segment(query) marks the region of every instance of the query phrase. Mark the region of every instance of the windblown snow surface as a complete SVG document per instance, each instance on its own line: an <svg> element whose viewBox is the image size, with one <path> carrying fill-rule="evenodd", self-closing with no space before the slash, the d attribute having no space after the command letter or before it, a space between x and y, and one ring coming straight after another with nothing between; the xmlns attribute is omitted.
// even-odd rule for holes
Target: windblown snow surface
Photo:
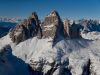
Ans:
<svg viewBox="0 0 100 75"><path fill-rule="evenodd" d="M53 75L90 75L100 75L100 41L100 37L99 37L95 39L93 39L93 37L95 38L95 36L92 35L92 38L92 39L88 37L90 36L89 34L87 35L83 34L82 36L86 39L64 39L60 41L53 47L52 46L52 40L51 38L43 39L37 39L37 37L32 38L20 43L17 45L11 42L10 37L9 39L9 34L4 37L0 39L0 49L4 48L5 46L9 44L11 46L12 52L12 57L6 54L2 56L0 56L0 61L2 57L7 62L5 63L0 62L0 75L29 75L28 69L27 68L27 64L28 64L35 70L43 72L44 75L46 74L49 75L48 72L48 71L52 70L52 72L49 72ZM25 62L25 63L20 62L22 61ZM99 33L98 35L100 35ZM19 60L17 60L18 58ZM19 61L20 59L21 61ZM15 58L17 59L14 59Z"/></svg>

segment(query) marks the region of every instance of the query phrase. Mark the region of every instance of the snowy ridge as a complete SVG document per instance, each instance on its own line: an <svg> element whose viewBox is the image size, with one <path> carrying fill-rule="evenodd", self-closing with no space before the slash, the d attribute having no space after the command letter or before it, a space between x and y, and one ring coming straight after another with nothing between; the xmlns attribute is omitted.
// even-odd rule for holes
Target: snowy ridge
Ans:
<svg viewBox="0 0 100 75"><path fill-rule="evenodd" d="M81 39L68 39L66 40L64 39L59 42L53 47L52 48L52 44L51 39L37 39L35 36L34 38L26 40L26 41L19 43L21 44L16 45L14 44L9 40L7 44L10 44L12 49L12 54L17 57L20 58L27 63L34 69L32 70L41 71L45 74L49 75L49 71L51 70L50 74L55 75L62 75L64 72L64 75L82 75L88 75L88 70L84 72L84 68L87 67L88 67L89 71L93 71L89 73L91 73L91 75L95 75L95 74L99 75L100 73L100 66L99 68L100 62L100 44L100 40L96 40L92 41ZM8 35L3 38L2 38L2 42L0 39L1 44L0 47L6 45L4 42L5 39L4 38L9 39ZM88 65L89 60L92 63ZM52 71L53 70L55 71Z"/></svg>
<svg viewBox="0 0 100 75"><path fill-rule="evenodd" d="M9 36L9 34L5 36L0 39L0 50L5 46L11 43L12 42Z"/></svg>
<svg viewBox="0 0 100 75"><path fill-rule="evenodd" d="M94 32L89 32L84 34L84 33L81 34L83 38L93 40L100 39L100 32L92 31Z"/></svg>

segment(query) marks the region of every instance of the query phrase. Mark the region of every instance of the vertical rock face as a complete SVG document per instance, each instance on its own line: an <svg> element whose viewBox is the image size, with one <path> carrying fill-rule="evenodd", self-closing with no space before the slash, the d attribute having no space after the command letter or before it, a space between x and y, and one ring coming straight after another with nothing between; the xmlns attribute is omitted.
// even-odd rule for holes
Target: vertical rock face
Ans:
<svg viewBox="0 0 100 75"><path fill-rule="evenodd" d="M69 21L70 20L65 20L64 23L64 30L65 36L69 37L70 38L80 38L81 37L80 32L81 27L82 29L81 25L77 24L76 25L74 21L72 25L71 25Z"/></svg>
<svg viewBox="0 0 100 75"><path fill-rule="evenodd" d="M70 38L81 38L80 32L81 26L77 24L76 25L74 21L70 28L69 35L70 33Z"/></svg>
<svg viewBox="0 0 100 75"><path fill-rule="evenodd" d="M70 21L66 19L65 21L64 19L64 33L65 37L66 37L70 36L70 32L69 34L70 30L70 26L71 26L69 22Z"/></svg>
<svg viewBox="0 0 100 75"><path fill-rule="evenodd" d="M17 44L22 41L26 40L28 37L27 30L24 25L17 25L10 33L11 40L15 43L17 43Z"/></svg>
<svg viewBox="0 0 100 75"><path fill-rule="evenodd" d="M43 38L51 38L55 41L56 39L56 41L60 41L61 39L65 37L65 38L69 37L70 38L79 38L80 36L80 26L74 23L71 25L69 20L65 20L64 23L62 21L57 11L53 10L55 11L53 11L48 15L47 15L42 23L40 23L40 20L39 20L37 15L36 12L33 12L31 16L32 17L27 18L29 19L24 20L24 21L23 23L18 25L13 29L10 31L10 36L13 42L18 44L19 43L23 41L28 39L29 38L37 36L38 38L42 38L43 35ZM42 25L42 29L41 27Z"/></svg>
<svg viewBox="0 0 100 75"><path fill-rule="evenodd" d="M39 20L37 15L36 12L33 12L31 17L29 18L27 24L28 22L28 26L26 23L28 31L30 32L29 36L33 37L36 36L40 38L42 38L42 30L40 26L40 20Z"/></svg>
<svg viewBox="0 0 100 75"><path fill-rule="evenodd" d="M49 38L50 37L55 38L53 37L58 37L59 35L62 36L64 35L63 30L63 24L57 11L53 11L47 16L46 16L42 25L43 25L43 34L44 38Z"/></svg>
<svg viewBox="0 0 100 75"><path fill-rule="evenodd" d="M19 43L29 38L36 36L40 38L42 37L42 30L40 26L39 20L37 14L34 12L33 12L31 17L28 19L24 20L24 22L22 24L18 25L17 24L15 28L11 30L10 35L11 39L13 42L18 44Z"/></svg>

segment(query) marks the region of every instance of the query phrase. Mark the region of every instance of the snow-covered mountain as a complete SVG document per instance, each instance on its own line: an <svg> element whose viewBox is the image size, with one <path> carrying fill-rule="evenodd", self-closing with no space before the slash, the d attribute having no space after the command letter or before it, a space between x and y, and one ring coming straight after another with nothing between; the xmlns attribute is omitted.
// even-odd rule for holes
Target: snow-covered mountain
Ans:
<svg viewBox="0 0 100 75"><path fill-rule="evenodd" d="M83 32L85 31L80 32L80 28L81 30L82 28L79 24L75 24L75 21L71 26L67 20L64 24L62 21L57 11L53 11L47 16L45 18L42 24L40 22L36 13L34 11L32 14L31 18L30 18L21 24L12 29L8 34L0 39L0 75L100 75L100 36L99 38L100 34L99 32Z"/></svg>
<svg viewBox="0 0 100 75"><path fill-rule="evenodd" d="M18 23L22 21L22 19L17 17L15 18L4 17L0 17L0 22L9 22L14 23Z"/></svg>

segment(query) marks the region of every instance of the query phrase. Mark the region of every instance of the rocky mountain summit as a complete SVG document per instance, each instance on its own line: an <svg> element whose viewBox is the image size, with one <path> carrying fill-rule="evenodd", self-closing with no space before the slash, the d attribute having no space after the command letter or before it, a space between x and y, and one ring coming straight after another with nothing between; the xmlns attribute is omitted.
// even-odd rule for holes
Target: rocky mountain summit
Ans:
<svg viewBox="0 0 100 75"><path fill-rule="evenodd" d="M13 42L17 43L17 44L23 41L28 39L29 38L36 36L38 36L40 39L42 36L42 30L40 26L39 20L37 15L36 12L33 12L31 17L25 20L24 21L22 24L18 25L16 25L16 27L10 31L10 36Z"/></svg>
<svg viewBox="0 0 100 75"><path fill-rule="evenodd" d="M60 41L56 39L59 37L60 39L65 38L73 39L78 38L83 38L81 37L81 33L80 29L81 30L85 33L92 31L98 31L100 30L100 26L98 21L86 20L80 20L78 24L74 21L73 22L71 25L70 20L67 20L67 19L63 21L62 20L60 17L59 13L58 12L54 10L55 11L53 11L48 15L44 18L43 22L41 22L38 18L38 16L36 12L33 12L31 16L27 19L24 20L24 22L18 25L16 25L16 27L10 31L10 36L13 42L15 42L17 44L23 41L36 36L41 39L42 38L52 38L54 42L55 41Z"/></svg>
<svg viewBox="0 0 100 75"><path fill-rule="evenodd" d="M43 22L43 26L42 24L43 28L43 34L45 38L48 37L53 37L51 38L58 37L59 33L61 36L64 36L64 32L63 29L64 31L63 22L62 23L61 19L57 11L53 11L47 16L46 16Z"/></svg>
<svg viewBox="0 0 100 75"><path fill-rule="evenodd" d="M23 41L29 39L27 38L31 38L37 36L39 38L51 38L55 40L53 41L57 40L57 37L66 38L80 38L81 36L80 37L80 32L81 26L76 24L75 25L74 21L72 25L68 25L70 24L68 23L69 24L65 23L66 21L63 23L60 17L58 12L54 10L55 11L53 11L48 15L47 15L42 23L40 21L38 18L37 14L35 13L37 12L33 12L31 17L30 17L23 22L22 24L18 25L16 25L16 27L10 31L10 36L13 42L17 43L17 44ZM65 37L66 36L68 37Z"/></svg>
<svg viewBox="0 0 100 75"><path fill-rule="evenodd" d="M72 38L81 38L80 29L82 29L82 26L78 24L74 24L76 23L74 21L71 25L69 21L70 20L64 20L64 31L66 36L67 34L67 37Z"/></svg>

